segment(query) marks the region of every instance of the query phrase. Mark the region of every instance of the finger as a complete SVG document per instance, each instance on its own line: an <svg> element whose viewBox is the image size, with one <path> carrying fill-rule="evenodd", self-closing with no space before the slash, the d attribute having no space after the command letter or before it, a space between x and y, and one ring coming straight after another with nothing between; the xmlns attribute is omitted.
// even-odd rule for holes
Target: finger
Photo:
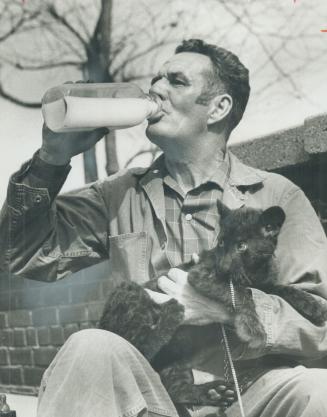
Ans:
<svg viewBox="0 0 327 417"><path fill-rule="evenodd" d="M180 292L180 287L176 285L176 283L167 277L166 276L162 276L158 278L158 285L161 290L165 293L170 295L173 296Z"/></svg>
<svg viewBox="0 0 327 417"><path fill-rule="evenodd" d="M229 389L225 391L224 395L227 397L235 397L235 392L232 390Z"/></svg>
<svg viewBox="0 0 327 417"><path fill-rule="evenodd" d="M193 253L192 256L192 260L194 264L198 264L200 259L199 255L197 253Z"/></svg>
<svg viewBox="0 0 327 417"><path fill-rule="evenodd" d="M180 284L178 285L183 285L187 283L187 272L177 268L173 268L169 270L168 274L167 274L170 279L176 283Z"/></svg>
<svg viewBox="0 0 327 417"><path fill-rule="evenodd" d="M100 137L101 138L109 133L109 129L105 127L102 127L97 129L94 131L98 137L99 135Z"/></svg>
<svg viewBox="0 0 327 417"><path fill-rule="evenodd" d="M149 289L145 289L146 292L148 293L152 300L158 304L161 304L170 300L173 297L171 297L166 294L161 293L153 291Z"/></svg>
<svg viewBox="0 0 327 417"><path fill-rule="evenodd" d="M208 396L209 396L211 400L219 400L223 397L219 394L218 394L216 390L212 389L211 388L208 392Z"/></svg>
<svg viewBox="0 0 327 417"><path fill-rule="evenodd" d="M92 145L98 142L107 134L108 134L108 128L98 128L90 132L83 132L84 134L84 144L88 143L88 144Z"/></svg>

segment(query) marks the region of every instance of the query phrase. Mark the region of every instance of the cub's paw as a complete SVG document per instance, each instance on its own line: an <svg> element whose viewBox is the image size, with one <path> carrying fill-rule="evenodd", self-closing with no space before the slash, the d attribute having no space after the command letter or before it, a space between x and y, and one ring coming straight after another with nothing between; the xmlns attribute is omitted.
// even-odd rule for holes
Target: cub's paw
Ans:
<svg viewBox="0 0 327 417"><path fill-rule="evenodd" d="M229 406L235 401L236 397L233 384L228 384L223 380L216 380L203 384L201 387L202 394L199 399L199 404L204 405L209 405L213 406L224 407Z"/></svg>
<svg viewBox="0 0 327 417"><path fill-rule="evenodd" d="M311 299L310 301L312 302L304 303L306 302L299 303L299 305L298 310L299 308L301 314L317 326L321 326L324 325L327 320L327 312L325 308L324 310L324 307L314 300L314 303Z"/></svg>
<svg viewBox="0 0 327 417"><path fill-rule="evenodd" d="M161 326L163 326L167 329L169 333L175 329L180 325L181 325L184 320L184 307L180 304L174 299L170 299L169 301L164 303L160 305L160 319L158 323Z"/></svg>
<svg viewBox="0 0 327 417"><path fill-rule="evenodd" d="M236 332L239 338L243 341L248 343L250 348L259 348L264 346L266 341L266 334L264 329L257 316L256 315L242 314L237 314L234 323Z"/></svg>

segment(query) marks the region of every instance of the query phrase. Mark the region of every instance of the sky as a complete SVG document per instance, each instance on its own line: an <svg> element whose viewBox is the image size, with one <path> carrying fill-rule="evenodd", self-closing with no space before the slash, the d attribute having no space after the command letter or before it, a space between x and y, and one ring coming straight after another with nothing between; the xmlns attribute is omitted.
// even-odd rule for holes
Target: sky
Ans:
<svg viewBox="0 0 327 417"><path fill-rule="evenodd" d="M113 41L120 38L124 31L133 38L142 25L146 25L147 33L140 29L140 41L144 43L143 35L154 41L154 36L165 37L168 43L155 57L151 54L134 61L128 70L135 73L149 67L155 72L172 53L176 44L183 38L200 36L211 42L216 42L238 54L250 71L251 77L252 93L244 118L231 137L230 144L234 144L297 125L302 124L305 118L327 112L327 84L326 80L327 50L327 32L320 31L327 28L327 0L321 0L237 0L229 1L207 0L200 3L194 0L183 1L179 0L166 3L166 7L161 9L157 1L144 0L139 2L126 0L116 3L113 16L114 22ZM0 138L2 146L0 157L0 204L4 201L9 176L41 146L42 111L22 108L0 98ZM73 69L66 69L62 72L54 69L37 74L29 72L16 72L9 68L0 69L2 77L6 82L6 86L17 95L26 99L39 100L47 88L65 81L80 79L80 74ZM122 166L137 149L148 146L144 141L144 126L117 132L118 157ZM73 168L62 191L82 186L84 179L82 159L79 155L72 160ZM97 145L98 168L100 178L105 175L105 164L103 142ZM158 24L151 26L155 14L160 16L162 33L157 34ZM22 40L25 50L32 46L39 49L43 46L30 41ZM166 26L178 19L177 29L167 32ZM141 84L144 89L148 89L149 79L142 79ZM129 9L133 11L133 20L129 19L125 12ZM117 54L116 65L125 58L123 54ZM134 164L148 164L147 160L139 160ZM235 6L230 14L228 7L231 2ZM267 62L266 51L272 56L271 61ZM126 47L125 55L132 52ZM126 3L131 3L132 7L128 8Z"/></svg>

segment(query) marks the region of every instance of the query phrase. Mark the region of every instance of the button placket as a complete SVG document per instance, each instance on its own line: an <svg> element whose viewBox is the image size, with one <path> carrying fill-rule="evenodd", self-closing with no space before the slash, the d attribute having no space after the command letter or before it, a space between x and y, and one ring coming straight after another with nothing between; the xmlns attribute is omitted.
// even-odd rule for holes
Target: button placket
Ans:
<svg viewBox="0 0 327 417"><path fill-rule="evenodd" d="M41 203L42 199L42 196L39 194L38 194L33 198L35 199L33 199L36 204L37 204Z"/></svg>

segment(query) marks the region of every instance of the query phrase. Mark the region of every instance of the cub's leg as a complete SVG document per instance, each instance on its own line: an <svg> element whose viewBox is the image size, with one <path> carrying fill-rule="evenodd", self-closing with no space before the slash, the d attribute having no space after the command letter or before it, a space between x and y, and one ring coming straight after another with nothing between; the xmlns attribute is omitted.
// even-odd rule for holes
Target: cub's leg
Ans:
<svg viewBox="0 0 327 417"><path fill-rule="evenodd" d="M160 305L154 302L146 291L140 286L131 282L120 284L111 292L105 305L103 313L99 323L99 327L117 334L129 341L150 361L165 344L169 342L174 332L183 321L184 313L184 308L173 299Z"/></svg>
<svg viewBox="0 0 327 417"><path fill-rule="evenodd" d="M327 318L327 311L326 307L316 299L309 293L297 288L290 286L275 285L268 288L267 291L268 292L279 296L285 300L295 309L306 318L316 325L321 326L326 322Z"/></svg>
<svg viewBox="0 0 327 417"><path fill-rule="evenodd" d="M194 384L193 374L190 368L179 366L172 366L164 369L159 373L163 384L168 392L172 400L176 404L182 404L186 406L199 405L205 405L218 406L227 405L234 401L235 394L234 393L232 384L226 385L225 381L221 379L216 380L202 384ZM209 395L209 391L213 389L220 395L216 396Z"/></svg>

